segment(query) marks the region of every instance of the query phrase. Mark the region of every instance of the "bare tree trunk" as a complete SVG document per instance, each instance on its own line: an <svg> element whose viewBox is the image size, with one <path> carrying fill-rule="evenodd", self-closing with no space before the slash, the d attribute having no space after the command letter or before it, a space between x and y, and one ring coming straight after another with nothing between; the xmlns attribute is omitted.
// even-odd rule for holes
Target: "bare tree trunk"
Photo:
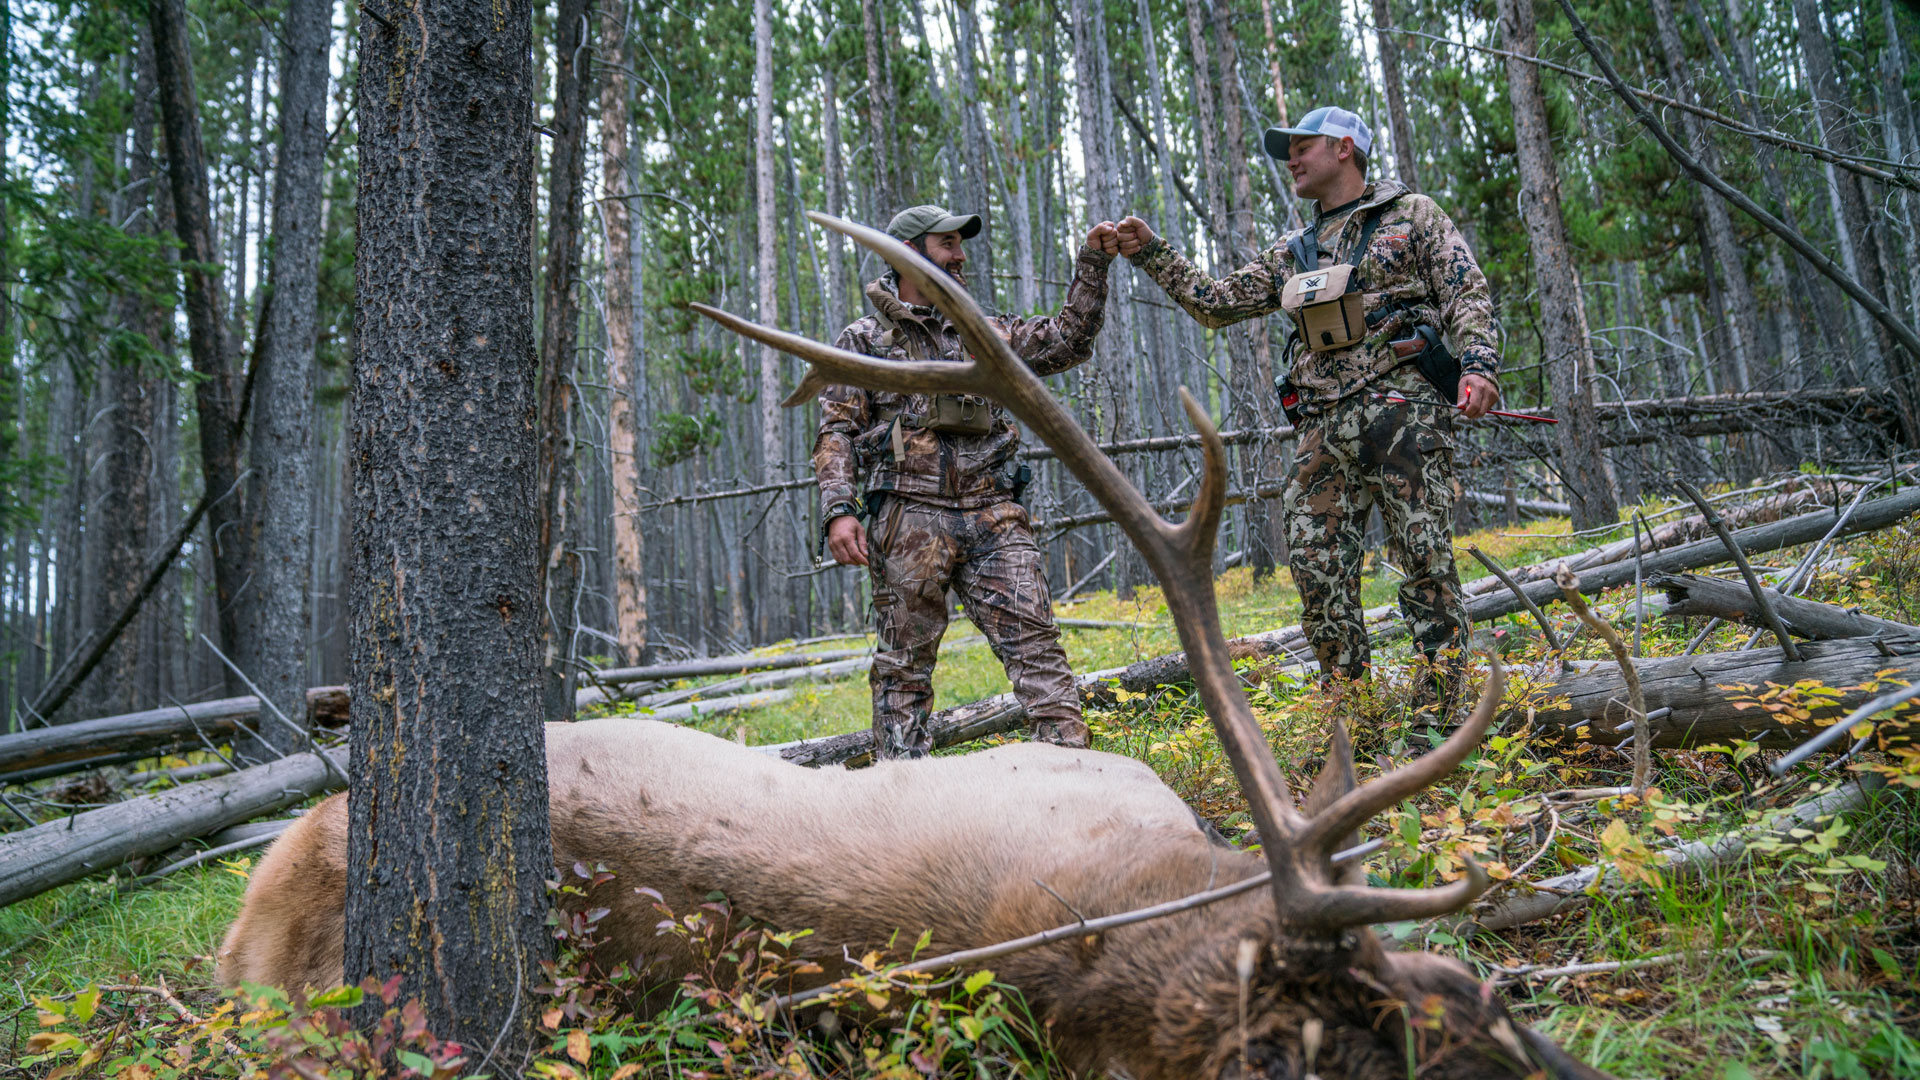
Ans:
<svg viewBox="0 0 1920 1080"><path fill-rule="evenodd" d="M823 63L823 126L825 165L824 187L827 213L835 217L845 217L846 211L845 195L847 183L842 145L837 71L830 59ZM847 274L845 241L841 234L832 230L823 230L827 251L827 291L828 315L825 321L828 335L835 335L850 318L847 296Z"/></svg>
<svg viewBox="0 0 1920 1080"><path fill-rule="evenodd" d="M184 0L153 0L148 8L172 192L176 232L181 242L190 346L195 373L200 377L195 387L202 474L206 489L219 495L229 492L237 482L240 438L239 388L231 370L209 207L206 160L186 30ZM239 636L237 603L249 575L249 552L245 550L242 499L230 496L216 503L208 513L207 527L212 546L218 629L223 647L231 651ZM245 688L230 674L225 681L230 692L237 694Z"/></svg>
<svg viewBox="0 0 1920 1080"><path fill-rule="evenodd" d="M875 175L875 190L880 212L874 216L883 222L904 207L900 204L899 181L895 170L891 87L886 77L885 46L879 6L883 0L861 0L863 35L867 73L868 131Z"/></svg>
<svg viewBox="0 0 1920 1080"><path fill-rule="evenodd" d="M1704 211L1707 237L1718 272L1732 339L1730 352L1736 392L1752 388L1753 371L1760 358L1757 307L1726 203L1710 192L1695 191ZM1694 98L1687 60L1670 0L1651 0L1666 67L1677 97L1688 102ZM1718 156L1703 122L1691 114L1681 113L1682 128L1697 155L1708 168L1718 171Z"/></svg>
<svg viewBox="0 0 1920 1080"><path fill-rule="evenodd" d="M1376 45L1380 59L1389 117L1389 127L1399 179L1408 188L1417 192L1420 188L1413 145L1412 130L1406 107L1403 80L1397 46L1383 28L1376 29ZM1376 28L1394 25L1388 9L1388 0L1372 0L1372 13Z"/></svg>
<svg viewBox="0 0 1920 1080"><path fill-rule="evenodd" d="M281 65L280 108L281 145L274 183L271 285L262 374L258 376L252 462L254 481L249 496L256 510L255 591L245 613L245 632L235 655L266 699L288 718L304 724L311 595L313 452L313 374L321 231L321 190L327 132L325 111L332 0L290 0L282 29L284 59ZM300 748L304 740L285 724L268 723L259 730L269 744L284 754Z"/></svg>
<svg viewBox="0 0 1920 1080"><path fill-rule="evenodd" d="M633 190L627 173L628 125L626 34L629 8L625 2L607 4L600 12L601 53L600 124L602 139L602 198L599 204L606 233L606 266L604 284L610 393L609 422L614 548L616 631L624 663L642 663L648 648L648 604L644 560L645 537L639 514L638 437L636 419L637 385L633 344L634 286L632 270L631 210L624 196Z"/></svg>
<svg viewBox="0 0 1920 1080"><path fill-rule="evenodd" d="M142 374L142 356L112 356L99 374L107 411L99 422L103 428L103 490L91 502L100 543L99 575L89 591L92 625L108 625L139 589L149 540L153 438L156 434L154 404L158 381ZM154 232L151 197L156 92L151 40L144 27L137 29L131 108L132 137L123 190L128 194L115 209L115 220L126 221L129 235L148 238ZM139 637L133 634L116 643L95 671L80 712L94 716L132 711L137 672L143 656ZM153 301L136 294L115 298L113 323L139 335L156 348L162 343L161 316Z"/></svg>
<svg viewBox="0 0 1920 1080"><path fill-rule="evenodd" d="M1232 105L1239 85L1237 42L1231 29L1231 7L1223 2L1215 6L1214 21L1222 92L1227 102L1224 112L1228 170L1231 180L1231 226L1235 265L1252 261L1259 249L1248 162L1251 142L1244 135L1241 109ZM1235 426L1270 428L1279 422L1274 394L1269 390L1275 372L1264 318L1249 319L1226 332L1242 338L1242 347L1234 351L1231 379L1234 407L1229 417ZM1249 500L1243 511L1245 517L1244 558L1258 580L1273 573L1283 534L1267 500ZM1240 454L1241 484L1256 489L1263 478L1278 479L1279 447L1256 444Z"/></svg>
<svg viewBox="0 0 1920 1080"><path fill-rule="evenodd" d="M1511 57L1506 62L1523 188L1523 212L1539 294L1544 351L1561 420L1557 426L1561 475L1566 482L1575 530L1615 523L1619 515L1613 485L1601 450L1592 379L1594 361L1577 271L1566 238L1557 165L1552 148L1537 66ZM1532 0L1498 0L1498 16L1506 48L1522 56L1535 56L1537 44Z"/></svg>
<svg viewBox="0 0 1920 1080"><path fill-rule="evenodd" d="M533 1037L539 964L551 954L543 879L551 865L542 709L538 464L525 427L537 408L531 272L535 154L528 107L534 93L529 7L492 0L429 0L390 27L367 27L362 56L366 70L401 73L381 92L361 95L352 448L350 819L344 957L348 982L399 975L402 998L420 998L430 1030L476 1048L502 1045L515 1058Z"/></svg>
<svg viewBox="0 0 1920 1080"><path fill-rule="evenodd" d="M541 359L543 374L540 414L541 538L544 591L542 631L546 673L544 699L549 721L569 720L573 717L575 646L583 565L578 547L580 480L576 457L577 344L579 315L577 292L582 244L582 187L585 171L583 146L592 86L587 48L588 0L562 0L556 19L556 80L542 314Z"/></svg>
<svg viewBox="0 0 1920 1080"><path fill-rule="evenodd" d="M1857 146L1833 67L1831 47L1813 0L1793 0L1799 40L1824 144L1840 154L1856 154ZM1843 256L1851 252L1853 263L1842 262L1864 290L1884 303L1888 299L1885 277L1872 235L1873 199L1866 180L1850 172L1840 173L1828 165L1829 183L1838 205L1836 227ZM1862 343L1871 350L1863 377L1874 378L1878 370L1910 387L1909 365L1920 357L1903 361L1886 329L1857 315L1864 339Z"/></svg>

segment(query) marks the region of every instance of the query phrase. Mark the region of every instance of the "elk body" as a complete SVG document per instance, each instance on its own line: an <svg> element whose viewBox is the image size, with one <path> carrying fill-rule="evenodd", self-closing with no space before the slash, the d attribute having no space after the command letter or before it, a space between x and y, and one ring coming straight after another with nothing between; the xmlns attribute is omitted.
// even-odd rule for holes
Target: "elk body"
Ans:
<svg viewBox="0 0 1920 1080"><path fill-rule="evenodd" d="M837 976L845 949L856 955L931 931L934 952L989 946L1061 925L1157 904L1252 877L1266 868L1261 857L1222 844L1148 766L1124 756L1037 744L1008 745L965 756L884 763L862 770L804 768L704 733L653 721L616 718L547 727L553 846L557 864L603 864L616 875L578 902L611 910L603 922L602 962L651 957L650 984L668 985L692 965L676 937L657 934L660 914L639 886L656 889L675 912L690 912L713 891L725 893L735 911L780 928L813 930L796 948ZM1264 891L1254 890L1214 905L994 960L1000 979L1023 990L1064 1060L1085 1076L1107 1070L1139 1078L1223 1076L1240 1068L1241 942L1250 942L1248 1060L1257 1076L1297 1076L1305 1063L1301 1032L1314 1023L1325 1033L1315 1069L1323 1077L1404 1075L1407 1042L1451 1043L1452 1076L1527 1075L1489 1062L1487 1054L1523 1063L1525 1034L1458 964L1419 954L1389 954L1364 930L1321 944L1287 935ZM222 983L259 982L292 989L341 982L346 872L346 796L337 794L296 822L262 860L218 958ZM1505 1023L1512 1044L1469 1045L1464 1033L1493 1031ZM1430 1031L1408 1023L1439 1005L1438 1022ZM635 1002L642 1012L666 1003L659 997Z"/></svg>
<svg viewBox="0 0 1920 1080"><path fill-rule="evenodd" d="M1028 743L960 757L886 763L864 771L811 771L696 732L626 718L548 727L552 838L556 862L605 863L617 876L582 902L613 909L604 921L611 958L664 952L647 886L684 911L718 889L738 912L786 929L815 931L798 945L833 974L843 955L932 932L933 948L961 951L1261 877L1266 884L1215 904L995 958L999 978L1021 990L1065 1062L1082 1076L1106 1072L1134 1080L1363 1078L1604 1077L1512 1020L1493 990L1452 959L1386 951L1368 925L1454 912L1488 887L1480 868L1440 889L1371 889L1333 857L1371 816L1416 794L1462 763L1487 732L1502 692L1497 662L1471 718L1428 755L1357 787L1344 729L1332 723L1333 751L1305 806L1297 806L1227 657L1208 569L1225 498L1225 449L1213 424L1182 391L1207 459L1187 522L1166 523L1026 369L961 288L879 231L810 213L880 254L953 320L975 358L965 363L890 363L854 355L694 304L722 325L808 360L810 370L789 405L834 382L907 392L984 394L1001 402L1047 442L1133 539L1163 587L1198 689L1265 843L1258 856L1223 846L1143 763L1112 755ZM339 981L346 873L345 800L336 796L291 827L262 862L220 956L221 979L293 986ZM689 959L666 952L666 974Z"/></svg>

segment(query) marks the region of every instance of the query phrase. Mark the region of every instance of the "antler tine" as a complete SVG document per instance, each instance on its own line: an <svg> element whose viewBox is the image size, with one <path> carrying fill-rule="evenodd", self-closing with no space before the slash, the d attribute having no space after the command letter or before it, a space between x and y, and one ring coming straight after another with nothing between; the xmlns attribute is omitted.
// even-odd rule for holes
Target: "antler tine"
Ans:
<svg viewBox="0 0 1920 1080"><path fill-rule="evenodd" d="M933 361L907 362L881 361L780 330L767 327L698 302L689 304L690 308L736 333L807 361L807 375L782 405L792 407L813 400L828 384L845 383L901 392L980 392L976 365Z"/></svg>
<svg viewBox="0 0 1920 1080"><path fill-rule="evenodd" d="M1301 836L1299 843L1331 853L1335 844L1380 811L1413 796L1461 764L1472 751L1478 747L1497 714L1504 691L1504 672L1498 657L1492 657L1489 673L1476 707L1467 721L1437 748L1422 757L1349 792L1312 818Z"/></svg>
<svg viewBox="0 0 1920 1080"><path fill-rule="evenodd" d="M1328 932L1356 926L1421 919L1455 912L1483 894L1491 883L1484 870L1470 858L1465 860L1464 877L1445 886L1423 889L1401 889L1348 886L1311 888L1288 898L1282 905L1283 919L1301 929Z"/></svg>

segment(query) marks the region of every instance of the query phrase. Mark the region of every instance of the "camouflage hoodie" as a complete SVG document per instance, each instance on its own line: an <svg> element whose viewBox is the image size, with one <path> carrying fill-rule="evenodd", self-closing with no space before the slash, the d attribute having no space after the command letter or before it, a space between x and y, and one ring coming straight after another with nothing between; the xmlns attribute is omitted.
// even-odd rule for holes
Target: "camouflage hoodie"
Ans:
<svg viewBox="0 0 1920 1080"><path fill-rule="evenodd" d="M892 491L928 503L967 510L1005 500L1010 494L1010 476L1020 436L1003 406L991 405L992 429L984 436L944 434L913 426L910 418L929 414L932 397L831 386L820 395L821 419L812 457L823 509L856 499L859 475L871 471L867 491ZM1037 375L1049 376L1086 362L1103 321L1110 257L1092 248L1082 248L1061 313L1049 318L993 317L993 324ZM891 272L865 287L875 312L850 324L834 342L839 348L887 360L966 360L960 335L946 317L933 308L908 305L899 298L897 275ZM893 422L882 417L903 416L897 444Z"/></svg>
<svg viewBox="0 0 1920 1080"><path fill-rule="evenodd" d="M1291 374L1305 405L1325 406L1373 385L1430 401L1435 393L1410 363L1402 367L1387 342L1413 337L1413 327L1425 323L1443 330L1464 371L1495 379L1498 373L1497 328L1485 277L1456 227L1431 199L1389 179L1369 183L1356 203L1323 213L1318 227L1322 266L1353 261L1367 209L1384 205L1364 259L1358 263L1368 317L1397 303L1404 307L1371 327L1367 338L1347 348L1318 353L1299 350ZM1288 234L1249 264L1218 281L1209 277L1158 236L1132 258L1138 268L1156 281L1174 301L1205 326L1217 328L1281 310L1281 292L1288 278L1298 271L1286 245L1298 232Z"/></svg>

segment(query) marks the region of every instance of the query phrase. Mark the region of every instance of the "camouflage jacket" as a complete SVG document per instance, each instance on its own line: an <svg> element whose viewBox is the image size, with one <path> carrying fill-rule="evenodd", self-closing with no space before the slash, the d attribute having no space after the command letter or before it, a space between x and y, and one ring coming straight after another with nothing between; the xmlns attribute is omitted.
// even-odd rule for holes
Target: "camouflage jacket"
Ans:
<svg viewBox="0 0 1920 1080"><path fill-rule="evenodd" d="M1386 343L1414 336L1413 327L1425 323L1443 330L1464 371L1494 379L1498 374L1497 328L1486 280L1457 228L1429 197L1411 192L1394 180L1368 183L1359 201L1319 220L1321 266L1353 261L1366 210L1384 204L1367 251L1358 264L1370 324L1367 338L1344 349L1298 353L1291 375L1306 406L1325 406L1375 384L1430 401L1435 393L1410 363L1403 367ZM1296 268L1286 243L1299 233L1290 233L1246 266L1219 280L1210 278L1158 236L1131 259L1201 324L1216 328L1281 310L1281 292ZM1396 304L1402 308L1372 324L1378 313Z"/></svg>
<svg viewBox="0 0 1920 1080"><path fill-rule="evenodd" d="M869 474L865 490L898 492L921 501L957 508L976 508L1009 498L1020 434L1004 407L991 405L991 431L983 436L946 435L912 425L911 418L929 413L930 395L904 395L835 385L820 394L821 419L812 457L823 509L856 499L862 474ZM992 322L1034 372L1042 377L1066 371L1086 361L1103 322L1110 257L1092 248L1082 248L1061 313L1049 318L995 317ZM899 297L897 276L892 272L865 287L875 312L849 325L834 342L838 348L897 361L924 359L963 361L966 353L956 328L936 309L906 305ZM893 417L902 417L897 435Z"/></svg>

